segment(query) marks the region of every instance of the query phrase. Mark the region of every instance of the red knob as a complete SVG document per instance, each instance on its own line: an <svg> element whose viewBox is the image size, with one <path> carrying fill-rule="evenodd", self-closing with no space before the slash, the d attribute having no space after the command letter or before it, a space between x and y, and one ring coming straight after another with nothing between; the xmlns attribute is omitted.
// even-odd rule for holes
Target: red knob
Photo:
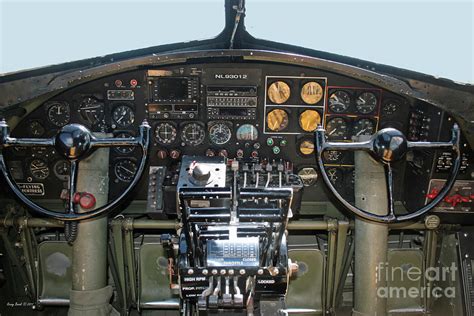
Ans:
<svg viewBox="0 0 474 316"><path fill-rule="evenodd" d="M257 158L258 156L258 151L255 150L251 152L251 157L253 158Z"/></svg>
<svg viewBox="0 0 474 316"><path fill-rule="evenodd" d="M78 192L74 194L73 201L75 204L79 204L83 209L91 209L95 206L96 202L96 200L93 194L85 192Z"/></svg>
<svg viewBox="0 0 474 316"><path fill-rule="evenodd" d="M159 150L157 153L158 158L164 160L162 159L166 159L168 155L167 151L165 150Z"/></svg>
<svg viewBox="0 0 474 316"><path fill-rule="evenodd" d="M470 201L469 197L465 197L459 194L454 194L456 195L445 197L444 201L450 204L451 204L452 207L456 207L457 204L462 203L468 202Z"/></svg>
<svg viewBox="0 0 474 316"><path fill-rule="evenodd" d="M170 156L171 158L176 160L177 159L180 157L180 151L175 149L174 149L170 151Z"/></svg>

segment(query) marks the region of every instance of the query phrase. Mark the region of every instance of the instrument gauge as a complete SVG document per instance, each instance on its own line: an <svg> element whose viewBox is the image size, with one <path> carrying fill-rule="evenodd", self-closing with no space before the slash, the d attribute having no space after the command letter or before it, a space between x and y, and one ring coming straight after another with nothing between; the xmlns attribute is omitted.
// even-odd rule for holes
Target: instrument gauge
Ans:
<svg viewBox="0 0 474 316"><path fill-rule="evenodd" d="M315 146L313 141L309 140L304 140L300 143L299 148L299 150L302 155L304 156L308 156L313 154L315 149Z"/></svg>
<svg viewBox="0 0 474 316"><path fill-rule="evenodd" d="M49 168L47 164L44 160L40 159L35 159L30 162L29 169L30 172L33 177L39 180L43 180L47 178L49 176L50 172Z"/></svg>
<svg viewBox="0 0 474 316"><path fill-rule="evenodd" d="M304 167L306 168L302 168L298 173L299 178L300 177L302 181L304 186L310 186L314 185L317 181L318 177L318 175L315 169L311 167Z"/></svg>
<svg viewBox="0 0 474 316"><path fill-rule="evenodd" d="M155 138L157 142L163 145L167 145L171 144L176 141L177 134L177 130L175 126L171 123L167 122L162 122L164 123L159 123L155 128Z"/></svg>
<svg viewBox="0 0 474 316"><path fill-rule="evenodd" d="M357 120L354 124L353 129L353 134L354 136L367 135L372 135L375 131L375 124L373 120L365 118Z"/></svg>
<svg viewBox="0 0 474 316"><path fill-rule="evenodd" d="M397 112L400 107L400 105L397 101L391 100L387 100L389 101L385 102L382 108L382 110L383 114L388 115L392 115L396 112Z"/></svg>
<svg viewBox="0 0 474 316"><path fill-rule="evenodd" d="M135 147L129 146L123 146L121 147L113 147L116 152L120 154L128 154L132 153L135 149ZM133 138L133 136L127 133L126 133L123 132L118 134L114 137L119 138Z"/></svg>
<svg viewBox="0 0 474 316"><path fill-rule="evenodd" d="M342 90L338 90L331 94L329 98L329 109L333 112L338 113L342 113L348 110L349 107L351 103L351 100L350 96L347 92Z"/></svg>
<svg viewBox="0 0 474 316"><path fill-rule="evenodd" d="M340 162L344 156L344 154L342 151L332 150L326 150L328 151L324 151L323 156L325 160L326 161L332 163L336 162Z"/></svg>
<svg viewBox="0 0 474 316"><path fill-rule="evenodd" d="M184 145L197 146L201 144L202 144L205 138L205 131L203 127L199 124L197 123L187 123L189 124L185 125L181 133L181 140L186 144Z"/></svg>
<svg viewBox="0 0 474 316"><path fill-rule="evenodd" d="M70 165L68 161L64 160L59 160L54 164L53 169L53 171L57 178L63 181L67 181L69 177L70 173Z"/></svg>
<svg viewBox="0 0 474 316"><path fill-rule="evenodd" d="M129 105L125 104L120 104L115 107L112 113L112 117L113 121L117 124L117 126L124 128L129 126L133 124L135 120L135 115L133 110Z"/></svg>
<svg viewBox="0 0 474 316"><path fill-rule="evenodd" d="M361 94L360 94L358 98L356 100L356 108L359 113L363 114L367 114L371 113L375 110L377 103L377 98L374 93L370 92L365 92Z"/></svg>
<svg viewBox="0 0 474 316"><path fill-rule="evenodd" d="M225 144L231 139L232 133L232 132L228 124L222 122L218 122L211 125L210 124L209 131L209 138L212 143L216 145L221 145Z"/></svg>
<svg viewBox="0 0 474 316"><path fill-rule="evenodd" d="M340 139L347 139L349 135L348 134L348 125L345 119L341 117L334 117L327 121L326 125L326 129L328 137L328 138L333 139L335 138Z"/></svg>
<svg viewBox="0 0 474 316"><path fill-rule="evenodd" d="M269 87L267 91L268 96L271 102L275 103L276 104L282 104L286 102L289 98L291 94L291 91L289 86L286 82L282 81L274 81Z"/></svg>
<svg viewBox="0 0 474 316"><path fill-rule="evenodd" d="M236 135L237 140L242 141L256 141L258 138L258 132L257 128L253 125L249 124L245 124L240 126L237 130Z"/></svg>
<svg viewBox="0 0 474 316"><path fill-rule="evenodd" d="M320 123L321 121L321 117L319 113L315 110L306 110L300 114L299 120L299 124L302 129L307 132L311 132L315 131L317 127Z"/></svg>
<svg viewBox="0 0 474 316"><path fill-rule="evenodd" d="M62 127L69 123L71 114L70 108L68 104L64 102L52 102L49 106L48 105L47 116L50 122L54 125L58 127Z"/></svg>
<svg viewBox="0 0 474 316"><path fill-rule="evenodd" d="M276 109L271 111L267 114L266 122L268 127L271 131L278 132L284 130L288 125L289 121L288 117L288 113L284 110L280 109Z"/></svg>
<svg viewBox="0 0 474 316"><path fill-rule="evenodd" d="M315 104L319 102L322 99L323 95L323 89L319 83L313 81L311 82L307 82L307 83L303 85L301 92L301 99L307 104Z"/></svg>
<svg viewBox="0 0 474 316"><path fill-rule="evenodd" d="M133 178L135 175L137 170L137 166L135 162L131 159L121 159L116 162L114 166L114 172L118 180L122 181L123 182L130 182Z"/></svg>
<svg viewBox="0 0 474 316"><path fill-rule="evenodd" d="M28 127L29 134L36 137L40 137L45 134L45 129L42 124L38 121L31 121L31 122Z"/></svg>
<svg viewBox="0 0 474 316"><path fill-rule="evenodd" d="M91 124L97 124L103 119L105 110L103 103L96 99L92 97L88 97L83 99L79 106L78 110L80 115L83 120Z"/></svg>

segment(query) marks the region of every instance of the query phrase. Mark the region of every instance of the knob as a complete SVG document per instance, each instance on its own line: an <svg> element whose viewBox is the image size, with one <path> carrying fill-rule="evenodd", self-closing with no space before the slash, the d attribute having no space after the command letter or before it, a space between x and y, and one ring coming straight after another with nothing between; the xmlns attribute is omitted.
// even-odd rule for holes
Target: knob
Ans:
<svg viewBox="0 0 474 316"><path fill-rule="evenodd" d="M197 163L194 167L193 171L192 172L192 177L197 181L203 182L207 182L209 179L211 175L210 169L205 165L203 164Z"/></svg>
<svg viewBox="0 0 474 316"><path fill-rule="evenodd" d="M238 158L242 158L244 155L244 151L242 149L238 149L236 153L236 155Z"/></svg>
<svg viewBox="0 0 474 316"><path fill-rule="evenodd" d="M257 158L258 156L258 151L255 150L251 152L251 157L253 158Z"/></svg>
<svg viewBox="0 0 474 316"><path fill-rule="evenodd" d="M159 159L163 159L162 160L167 158L168 154L166 150L160 150L157 152L157 156Z"/></svg>
<svg viewBox="0 0 474 316"><path fill-rule="evenodd" d="M206 156L209 157L213 157L215 156L215 152L211 149L207 149L206 152Z"/></svg>
<svg viewBox="0 0 474 316"><path fill-rule="evenodd" d="M74 194L73 201L75 204L79 204L81 208L86 209L91 209L95 206L96 202L94 195L90 193L84 192L80 193L78 192Z"/></svg>
<svg viewBox="0 0 474 316"><path fill-rule="evenodd" d="M180 157L180 151L176 149L174 149L170 151L170 156L171 158L176 160L177 159Z"/></svg>
<svg viewBox="0 0 474 316"><path fill-rule="evenodd" d="M224 149L220 149L222 150L219 150L218 155L219 156L227 158L228 156L228 151Z"/></svg>

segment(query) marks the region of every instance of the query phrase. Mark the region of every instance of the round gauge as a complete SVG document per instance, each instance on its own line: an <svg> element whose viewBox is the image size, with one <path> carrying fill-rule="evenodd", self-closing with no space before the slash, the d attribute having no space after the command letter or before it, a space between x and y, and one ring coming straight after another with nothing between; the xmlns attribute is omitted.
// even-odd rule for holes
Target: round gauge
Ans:
<svg viewBox="0 0 474 316"><path fill-rule="evenodd" d="M130 182L133 178L135 175L137 170L137 166L135 162L133 160L129 159L123 159L118 161L117 161L114 166L114 171L117 178L118 179L123 182Z"/></svg>
<svg viewBox="0 0 474 316"><path fill-rule="evenodd" d="M114 150L120 154L128 154L132 153L135 149L135 147L129 146L123 146L121 147L114 147ZM115 136L117 138L132 138L134 137L127 133L120 133Z"/></svg>
<svg viewBox="0 0 474 316"><path fill-rule="evenodd" d="M326 162L337 162L341 161L344 155L345 154L341 151L333 150L326 150L328 151L324 151L323 156Z"/></svg>
<svg viewBox="0 0 474 316"><path fill-rule="evenodd" d="M176 127L172 124L167 122L162 122L164 123L159 123L155 128L155 138L157 142L163 145L168 145L173 143L176 139L177 135L177 131Z"/></svg>
<svg viewBox="0 0 474 316"><path fill-rule="evenodd" d="M28 128L29 134L36 137L40 137L45 133L45 129L42 124L38 121L33 121L29 124Z"/></svg>
<svg viewBox="0 0 474 316"><path fill-rule="evenodd" d="M314 153L315 145L314 147L314 142L310 140L305 140L300 143L299 148L300 153L305 156L308 156Z"/></svg>
<svg viewBox="0 0 474 316"><path fill-rule="evenodd" d="M302 129L307 132L311 132L315 131L318 125L320 124L321 120L320 114L317 111L313 110L306 110L300 114L299 120L299 124Z"/></svg>
<svg viewBox="0 0 474 316"><path fill-rule="evenodd" d="M51 123L58 127L62 127L69 123L70 119L70 108L68 104L66 103L58 102L54 102L50 104L48 108L47 113L48 118Z"/></svg>
<svg viewBox="0 0 474 316"><path fill-rule="evenodd" d="M376 95L370 92L365 92L361 94L360 94L356 101L356 107L358 112L362 114L367 114L372 113L375 109L377 104L377 100Z"/></svg>
<svg viewBox="0 0 474 316"><path fill-rule="evenodd" d="M356 121L353 126L353 133L355 136L366 135L372 135L375 131L375 124L373 120L365 118Z"/></svg>
<svg viewBox="0 0 474 316"><path fill-rule="evenodd" d="M43 180L47 178L48 177L50 172L47 163L43 160L39 159L35 159L31 161L29 166L29 170L33 177L39 180Z"/></svg>
<svg viewBox="0 0 474 316"><path fill-rule="evenodd" d="M272 131L281 131L285 129L288 125L289 120L288 119L288 115L286 111L281 109L277 109L270 111L267 115L267 120L266 120L268 128Z"/></svg>
<svg viewBox="0 0 474 316"><path fill-rule="evenodd" d="M204 141L205 137L205 132L204 128L200 125L196 123L190 123L186 125L185 125L181 133L181 140L187 145L193 146L197 146L199 145Z"/></svg>
<svg viewBox="0 0 474 316"><path fill-rule="evenodd" d="M67 181L69 177L70 173L70 165L68 161L64 160L59 160L54 164L53 169L53 171L57 178L63 181Z"/></svg>
<svg viewBox="0 0 474 316"><path fill-rule="evenodd" d="M346 92L341 90L338 90L331 94L329 98L329 109L333 112L337 113L341 113L345 112L349 108L351 101L350 95Z"/></svg>
<svg viewBox="0 0 474 316"><path fill-rule="evenodd" d="M298 173L299 178L300 177L302 181L304 186L310 186L314 185L317 181L318 177L318 175L315 169L311 167L304 167L306 168L302 168Z"/></svg>
<svg viewBox="0 0 474 316"><path fill-rule="evenodd" d="M341 170L337 168L330 168L326 170L329 179L334 186L338 187L341 185L343 178L343 174Z"/></svg>
<svg viewBox="0 0 474 316"><path fill-rule="evenodd" d="M276 104L281 104L286 102L289 98L291 94L290 88L288 84L286 82L282 81L277 81L272 83L269 87L267 92L268 96L271 101L272 102Z"/></svg>
<svg viewBox="0 0 474 316"><path fill-rule="evenodd" d="M88 122L91 124L96 124L102 120L104 116L104 104L96 99L91 97L86 97L88 98L83 99L80 105L78 110L80 115L83 120Z"/></svg>
<svg viewBox="0 0 474 316"><path fill-rule="evenodd" d="M389 101L385 102L382 108L383 114L387 115L391 115L398 111L400 105L397 101L393 100L387 100Z"/></svg>
<svg viewBox="0 0 474 316"><path fill-rule="evenodd" d="M346 120L340 117L334 117L327 121L326 125L326 129L328 137L331 138L338 138L347 139L348 135L348 126Z"/></svg>
<svg viewBox="0 0 474 316"><path fill-rule="evenodd" d="M218 145L222 145L228 142L232 136L232 132L229 126L225 123L220 122L218 123L212 124L209 128L209 138L212 143Z"/></svg>
<svg viewBox="0 0 474 316"><path fill-rule="evenodd" d="M135 119L135 115L133 110L129 105L123 104L119 104L121 105L116 106L113 111L112 114L113 121L120 127L127 127L134 123Z"/></svg>
<svg viewBox="0 0 474 316"><path fill-rule="evenodd" d="M253 125L249 124L245 124L240 126L237 130L236 135L237 140L250 141L256 141L258 138L258 132L257 128Z"/></svg>
<svg viewBox="0 0 474 316"><path fill-rule="evenodd" d="M312 81L313 82L308 82L302 87L301 94L301 98L305 103L310 104L315 104L319 102L322 99L323 95L323 89L319 83Z"/></svg>

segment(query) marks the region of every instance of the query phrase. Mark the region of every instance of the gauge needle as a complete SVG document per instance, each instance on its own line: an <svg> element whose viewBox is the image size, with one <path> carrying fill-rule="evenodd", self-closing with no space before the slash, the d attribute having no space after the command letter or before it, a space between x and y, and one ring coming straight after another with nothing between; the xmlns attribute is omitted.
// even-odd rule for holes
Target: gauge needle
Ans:
<svg viewBox="0 0 474 316"><path fill-rule="evenodd" d="M338 128L334 129L330 132L329 131L329 135L333 135L337 130L337 129Z"/></svg>
<svg viewBox="0 0 474 316"><path fill-rule="evenodd" d="M127 172L131 174L134 174L134 172L122 166L120 166L121 169L126 171Z"/></svg>
<svg viewBox="0 0 474 316"><path fill-rule="evenodd" d="M357 133L356 136L360 136L361 134L367 130L368 129L363 129Z"/></svg>

